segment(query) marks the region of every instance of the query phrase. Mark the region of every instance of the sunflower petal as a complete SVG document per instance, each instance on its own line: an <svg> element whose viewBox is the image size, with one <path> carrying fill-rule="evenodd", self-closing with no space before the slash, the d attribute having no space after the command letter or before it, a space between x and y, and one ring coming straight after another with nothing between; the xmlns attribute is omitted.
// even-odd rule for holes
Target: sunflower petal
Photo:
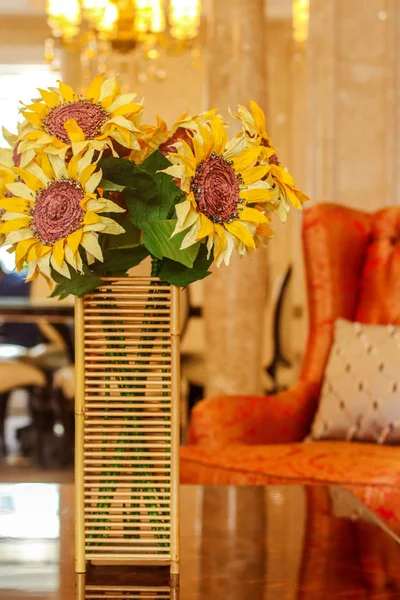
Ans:
<svg viewBox="0 0 400 600"><path fill-rule="evenodd" d="M70 160L68 164L67 169L68 177L69 177L75 180L78 180L79 176L79 158L77 155L73 155Z"/></svg>
<svg viewBox="0 0 400 600"><path fill-rule="evenodd" d="M201 225L200 224L200 219L198 218L195 223L183 239L182 243L181 244L181 249L183 250L193 245L198 242L197 237L198 234L200 230Z"/></svg>
<svg viewBox="0 0 400 600"><path fill-rule="evenodd" d="M88 166L84 168L80 176L80 181L83 187L86 187L87 182L90 178L93 173L96 169L97 167L97 163L93 163L88 165Z"/></svg>
<svg viewBox="0 0 400 600"><path fill-rule="evenodd" d="M239 219L242 221L248 221L254 223L260 224L269 222L269 219L260 211L254 208L244 207L239 212Z"/></svg>
<svg viewBox="0 0 400 600"><path fill-rule="evenodd" d="M249 168L241 173L242 178L245 185L250 185L255 182L262 179L266 176L270 169L269 165L260 165Z"/></svg>
<svg viewBox="0 0 400 600"><path fill-rule="evenodd" d="M91 82L91 83L88 88L86 94L86 99L91 100L93 100L93 102L97 102L99 98L101 87L103 83L104 79L104 73L99 75Z"/></svg>
<svg viewBox="0 0 400 600"><path fill-rule="evenodd" d="M36 113L25 111L22 112L22 113L26 120L33 125L40 128L42 127L42 118Z"/></svg>
<svg viewBox="0 0 400 600"><path fill-rule="evenodd" d="M76 257L69 246L67 244L64 249L65 251L65 258L66 262L70 264L76 271L77 269L77 264Z"/></svg>
<svg viewBox="0 0 400 600"><path fill-rule="evenodd" d="M7 234L5 233L16 232L17 234L18 230L23 229L29 225L31 220L29 217L23 217L0 223L0 233Z"/></svg>
<svg viewBox="0 0 400 600"><path fill-rule="evenodd" d="M53 256L59 266L62 267L64 260L64 239L60 239L54 244L53 249Z"/></svg>
<svg viewBox="0 0 400 600"><path fill-rule="evenodd" d="M225 227L231 234L242 242L248 247L255 248L255 243L253 237L247 228L238 222L236 221L232 223L225 223Z"/></svg>
<svg viewBox="0 0 400 600"><path fill-rule="evenodd" d="M88 149L82 157L83 158L75 157L71 158L70 164L74 158L77 162L78 169L77 170L80 176L84 169L93 162L94 151L94 147ZM101 158L101 157L102 156L98 157L97 161Z"/></svg>
<svg viewBox="0 0 400 600"><path fill-rule="evenodd" d="M23 228L25 229L20 229L16 231L11 232L6 235L5 244L3 245L11 245L19 242L23 240L32 238L33 234L32 230L28 228Z"/></svg>
<svg viewBox="0 0 400 600"><path fill-rule="evenodd" d="M127 119L123 116L120 115L110 119L107 121L107 125L110 124L114 124L118 126L120 130L125 129L132 132L137 132L139 131L132 122Z"/></svg>
<svg viewBox="0 0 400 600"><path fill-rule="evenodd" d="M85 249L88 252L93 256L100 261L103 261L103 256L102 251L97 238L97 235L91 232L85 232L82 238L81 244Z"/></svg>
<svg viewBox="0 0 400 600"><path fill-rule="evenodd" d="M54 171L49 159L49 155L43 153L40 157L40 161L41 167L46 176L51 180L54 176Z"/></svg>
<svg viewBox="0 0 400 600"><path fill-rule="evenodd" d="M23 240L18 243L16 248L15 257L17 269L20 270L23 268L23 264L26 256L31 246L37 243L36 238L31 238L29 239Z"/></svg>
<svg viewBox="0 0 400 600"><path fill-rule="evenodd" d="M258 236L267 238L272 236L274 233L273 229L268 225L263 223L263 224L258 225L256 231L256 235Z"/></svg>
<svg viewBox="0 0 400 600"><path fill-rule="evenodd" d="M211 121L211 129L212 135L214 139L214 147L213 149L216 154L221 154L224 152L227 141L227 133L221 118L219 117L213 117Z"/></svg>
<svg viewBox="0 0 400 600"><path fill-rule="evenodd" d="M215 234L214 237L214 256L215 260L225 251L227 243L226 239L227 239L226 233L224 227L219 224L215 224L214 227Z"/></svg>
<svg viewBox="0 0 400 600"><path fill-rule="evenodd" d="M110 218L101 216L100 218L101 220L99 224L100 225L102 226L102 231L110 235L119 235L123 233L125 233L125 229L117 223L117 222ZM95 225L91 226L88 227L95 227Z"/></svg>
<svg viewBox="0 0 400 600"><path fill-rule="evenodd" d="M27 104L25 108L40 115L42 119L46 117L47 116L49 112L49 108L45 103L41 101L38 101L28 105Z"/></svg>
<svg viewBox="0 0 400 600"><path fill-rule="evenodd" d="M56 180L61 179L69 177L68 176L66 165L64 160L62 160L59 156L53 155L49 155L49 161L53 169Z"/></svg>
<svg viewBox="0 0 400 600"><path fill-rule="evenodd" d="M226 246L223 252L219 256L216 262L217 268L224 262L227 267L229 264L232 253L235 247L235 243L236 237L231 234L227 231L225 231L226 237Z"/></svg>
<svg viewBox="0 0 400 600"><path fill-rule="evenodd" d="M16 197L31 201L35 199L35 195L31 188L24 183L20 181L13 183L7 184L7 189Z"/></svg>
<svg viewBox="0 0 400 600"><path fill-rule="evenodd" d="M85 134L74 119L70 119L64 123L64 127L68 134L71 143L77 142L81 142L85 141Z"/></svg>
<svg viewBox="0 0 400 600"><path fill-rule="evenodd" d="M125 94L119 95L109 107L108 110L111 114L113 114L115 110L124 105L128 105L132 103L137 96L137 94L135 93L127 93L129 94ZM143 105L138 105L141 106Z"/></svg>
<svg viewBox="0 0 400 600"><path fill-rule="evenodd" d="M45 182L41 180L35 175L28 171L18 168L14 168L15 172L19 175L23 181L24 188L22 190L21 186L13 187L22 182L13 183L7 185L8 190L15 195L20 195L23 197L28 195L26 188L29 190L36 191L42 188ZM19 192L23 191L23 195Z"/></svg>
<svg viewBox="0 0 400 600"><path fill-rule="evenodd" d="M261 150L261 146L254 146L256 147L251 147L244 150L237 156L232 157L233 164L236 171L240 172L246 169L252 165L256 162Z"/></svg>
<svg viewBox="0 0 400 600"><path fill-rule="evenodd" d="M51 256L50 252L38 259L37 263L40 271L48 280L49 285L53 280L50 268L50 260Z"/></svg>
<svg viewBox="0 0 400 600"><path fill-rule="evenodd" d="M36 162L32 162L27 169L22 169L18 167L15 167L14 170L21 178L26 185L35 191L39 189L43 188L43 185L48 185L49 179L43 170Z"/></svg>
<svg viewBox="0 0 400 600"><path fill-rule="evenodd" d="M56 106L60 105L60 97L54 92L53 92L46 90L40 89L37 91L39 91L46 106L50 109L55 107ZM39 102L32 105L32 106L36 107L32 110L38 110L38 106L42 106L44 105Z"/></svg>
<svg viewBox="0 0 400 600"><path fill-rule="evenodd" d="M28 250L26 258L27 262L35 261L39 259L43 254L41 251L41 243L37 241L36 237L34 240L35 242Z"/></svg>
<svg viewBox="0 0 400 600"><path fill-rule="evenodd" d="M113 100L118 90L118 86L117 82L116 77L110 77L103 82L100 89L100 93L98 99L101 103L105 98L112 97Z"/></svg>
<svg viewBox="0 0 400 600"><path fill-rule="evenodd" d="M67 244L71 250L73 254L77 254L76 253L81 242L83 233L83 229L79 228L68 236L67 240Z"/></svg>
<svg viewBox="0 0 400 600"><path fill-rule="evenodd" d="M39 272L37 266L37 261L33 261L28 264L28 270L27 275L25 281L29 282L33 280L38 276Z"/></svg>
<svg viewBox="0 0 400 600"><path fill-rule="evenodd" d="M266 127L265 115L261 108L260 107L255 101L251 100L249 103L252 114L258 131L261 134L265 133Z"/></svg>
<svg viewBox="0 0 400 600"><path fill-rule="evenodd" d="M72 87L60 81L59 84L59 90L61 95L67 103L73 101L76 97L76 95Z"/></svg>
<svg viewBox="0 0 400 600"><path fill-rule="evenodd" d="M85 191L90 194L94 192L100 183L100 182L102 178L102 172L103 171L99 170L91 176L85 185Z"/></svg>
<svg viewBox="0 0 400 600"><path fill-rule="evenodd" d="M197 236L197 240L199 240L203 239L203 238L213 234L214 228L213 229L213 224L205 215L201 214L200 215L201 226Z"/></svg>
<svg viewBox="0 0 400 600"><path fill-rule="evenodd" d="M246 200L249 204L258 203L262 203L270 201L274 196L274 191L265 187L254 187L252 188L240 190L240 196Z"/></svg>
<svg viewBox="0 0 400 600"><path fill-rule="evenodd" d="M136 114L140 112L143 108L144 107L140 104L134 103L130 103L128 104L122 105L117 108L113 111L112 112L112 117L114 118L118 116L123 116L131 114Z"/></svg>
<svg viewBox="0 0 400 600"><path fill-rule="evenodd" d="M61 266L60 266L55 259L54 254L52 254L50 259L50 263L54 270L55 270L65 277L69 278L70 280L71 276L69 270L64 260Z"/></svg>
<svg viewBox="0 0 400 600"><path fill-rule="evenodd" d="M29 211L31 206L29 202L22 198L11 197L13 198L0 198L0 208L1 208L12 213L19 213L24 217Z"/></svg>
<svg viewBox="0 0 400 600"><path fill-rule="evenodd" d="M101 219L96 213L92 211L89 211L85 213L84 219L83 221L84 225L89 225L99 223Z"/></svg>
<svg viewBox="0 0 400 600"><path fill-rule="evenodd" d="M103 212L110 213L108 212L122 213L126 212L124 208L121 207L117 204L110 200L104 198L98 199L92 199L87 202L86 206L87 210L93 211L97 213L101 213Z"/></svg>

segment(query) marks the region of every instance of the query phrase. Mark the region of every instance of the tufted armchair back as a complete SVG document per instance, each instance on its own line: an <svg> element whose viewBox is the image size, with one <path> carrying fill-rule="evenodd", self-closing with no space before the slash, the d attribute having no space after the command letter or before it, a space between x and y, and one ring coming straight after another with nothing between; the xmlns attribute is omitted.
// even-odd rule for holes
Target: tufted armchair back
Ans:
<svg viewBox="0 0 400 600"><path fill-rule="evenodd" d="M308 434L317 409L323 376L333 339L334 321L339 318L369 323L400 324L400 207L387 208L375 213L368 213L332 204L319 204L305 211L303 223L303 238L309 310L309 333L306 352L300 379L294 386L278 394L266 396L232 396L222 395L204 400L193 408L189 433L189 443L204 445L255 444L271 444L301 441Z"/></svg>
<svg viewBox="0 0 400 600"><path fill-rule="evenodd" d="M336 319L340 317L365 323L400 324L400 207L386 208L374 213L367 213L332 204L319 204L304 212L303 237L309 309L309 334L306 353L301 376L301 380L320 385L333 339L333 326Z"/></svg>

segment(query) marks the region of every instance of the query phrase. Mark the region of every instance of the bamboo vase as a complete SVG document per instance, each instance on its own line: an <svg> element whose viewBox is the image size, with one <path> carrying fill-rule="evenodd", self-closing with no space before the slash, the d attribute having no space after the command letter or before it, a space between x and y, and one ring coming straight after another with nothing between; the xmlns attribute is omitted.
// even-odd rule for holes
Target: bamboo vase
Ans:
<svg viewBox="0 0 400 600"><path fill-rule="evenodd" d="M104 278L102 285L82 299L77 299L75 308L76 382L75 416L76 420L75 457L76 514L75 521L76 551L76 573L85 573L87 561L113 564L156 565L169 565L171 574L179 575L179 410L180 375L179 368L179 289L152 277L124 277L120 278Z"/></svg>

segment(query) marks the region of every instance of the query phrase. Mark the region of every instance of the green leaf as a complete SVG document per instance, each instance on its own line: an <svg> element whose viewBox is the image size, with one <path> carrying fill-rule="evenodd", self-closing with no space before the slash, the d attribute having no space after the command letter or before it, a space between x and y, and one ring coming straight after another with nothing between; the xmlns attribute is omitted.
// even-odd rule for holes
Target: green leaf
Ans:
<svg viewBox="0 0 400 600"><path fill-rule="evenodd" d="M183 199L184 195L171 176L164 173L157 173L153 176L157 190L157 201L153 202L143 201L133 190L125 189L123 193L128 210L135 225L141 229L143 229L144 224L150 221L157 221L171 218L174 213L175 205Z"/></svg>
<svg viewBox="0 0 400 600"><path fill-rule="evenodd" d="M200 243L198 242L184 250L179 249L186 232L183 232L171 238L171 236L175 228L177 220L161 220L145 223L143 226L143 235L142 242L153 256L159 259L168 258L191 268L200 250Z"/></svg>
<svg viewBox="0 0 400 600"><path fill-rule="evenodd" d="M102 249L105 250L113 248L132 248L138 246L141 240L141 231L135 226L127 213L123 214L116 214L115 213L107 215L124 228L125 232L119 235L99 234L99 242Z"/></svg>
<svg viewBox="0 0 400 600"><path fill-rule="evenodd" d="M113 183L116 183L125 187L132 187L133 179L135 173L140 171L139 167L134 163L126 159L114 157L107 157L100 160L99 165L102 170L103 175L103 179Z"/></svg>
<svg viewBox="0 0 400 600"><path fill-rule="evenodd" d="M146 159L141 163L140 168L144 171L153 175L159 171L163 170L167 168L172 164L164 155L160 150L156 150Z"/></svg>
<svg viewBox="0 0 400 600"><path fill-rule="evenodd" d="M124 185L120 185L118 184L103 178L100 183L99 187L103 189L105 192L112 191L116 191L120 192L124 190L126 186Z"/></svg>
<svg viewBox="0 0 400 600"><path fill-rule="evenodd" d="M65 277L53 269L52 272L52 278L58 283L51 295L53 297L59 296L61 300L71 294L78 297L82 297L93 290L99 285L101 284L101 279L96 276L87 265L83 265L84 274L82 274L75 271L68 265L71 275L71 280Z"/></svg>
<svg viewBox="0 0 400 600"><path fill-rule="evenodd" d="M161 267L159 271L159 275L160 279L178 287L185 287L191 283L205 278L212 273L208 270L214 260L212 255L208 260L207 255L207 249L205 244L202 244L198 255L191 269L179 263L166 258L162 259Z"/></svg>
<svg viewBox="0 0 400 600"><path fill-rule="evenodd" d="M108 275L113 276L117 274L124 273L144 260L149 255L149 251L143 246L142 245L132 248L118 248L106 250L104 253L104 263L97 262L95 266L93 267L96 273L100 275Z"/></svg>
<svg viewBox="0 0 400 600"><path fill-rule="evenodd" d="M103 180L117 184L123 188L128 188L135 192L136 196L143 201L153 201L157 199L157 186L153 176L146 172L141 170L136 164L126 159L112 157L108 157L100 160L100 166L103 172ZM108 191L113 191L109 189Z"/></svg>

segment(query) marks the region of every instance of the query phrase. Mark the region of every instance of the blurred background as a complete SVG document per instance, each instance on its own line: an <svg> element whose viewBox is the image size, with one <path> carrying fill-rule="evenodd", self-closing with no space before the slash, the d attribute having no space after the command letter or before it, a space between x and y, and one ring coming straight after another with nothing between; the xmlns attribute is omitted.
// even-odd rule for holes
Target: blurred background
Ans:
<svg viewBox="0 0 400 600"><path fill-rule="evenodd" d="M37 96L36 88L52 86L59 78L82 91L99 71L118 76L122 89L136 92L145 101L144 122L154 122L158 113L171 125L183 112L197 113L215 105L225 117L240 104L255 99L267 113L267 127L282 163L287 165L300 187L314 202L332 202L372 211L398 202L400 181L399 154L400 35L400 4L393 0L232 0L0 0L0 124L15 133L20 104ZM296 379L303 358L307 329L307 319L301 244L301 215L292 212L284 225L274 221L276 235L267 251L246 262L234 261L231 267L192 287L184 296L182 361L183 373L183 440L191 406L208 394L273 392L286 387ZM0 421L20 419L3 437L16 456L36 460L32 442L20 432L32 419L32 414L43 409L32 401L31 387L47 385L55 404L47 434L55 443L48 452L47 461L57 467L70 464L72 450L64 456L54 440L64 437L73 400L72 355L68 350L73 328L71 317L62 333L44 320L17 329L4 319L0 331L4 361L29 353L29 365L41 372L31 374L28 384L14 380L9 401L10 386L0 386L0 394L8 396L0 411ZM5 298L20 296L44 298L48 290L24 286L14 273L13 257L0 249L0 294ZM13 391L27 388L29 393Z"/></svg>

